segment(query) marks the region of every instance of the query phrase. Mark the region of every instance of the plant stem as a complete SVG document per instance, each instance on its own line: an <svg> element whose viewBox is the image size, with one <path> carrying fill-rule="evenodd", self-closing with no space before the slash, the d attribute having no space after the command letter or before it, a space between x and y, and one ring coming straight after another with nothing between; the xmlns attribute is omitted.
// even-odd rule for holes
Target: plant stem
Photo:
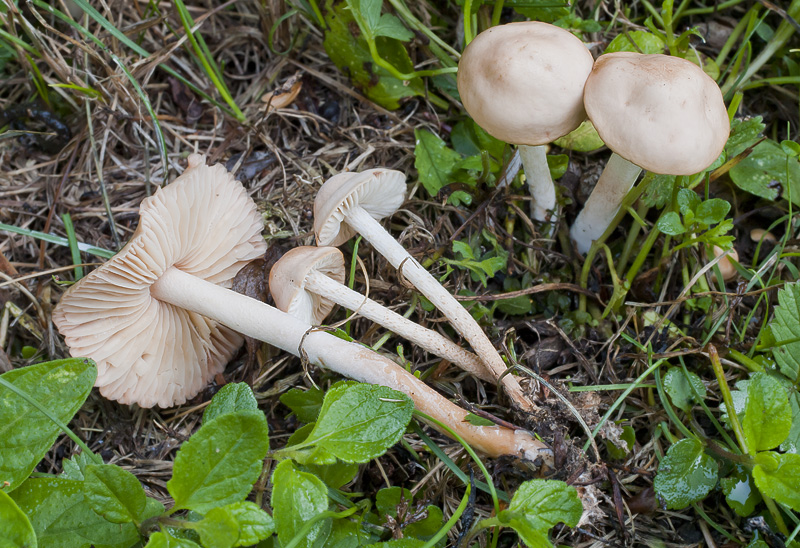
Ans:
<svg viewBox="0 0 800 548"><path fill-rule="evenodd" d="M742 452L747 454L752 457L755 457L755 452L750 450L746 442L743 430L734 406L732 396L726 380L720 359L716 349L713 345L709 344L708 349L710 360L721 391L724 403L725 403L730 425L733 430Z"/></svg>

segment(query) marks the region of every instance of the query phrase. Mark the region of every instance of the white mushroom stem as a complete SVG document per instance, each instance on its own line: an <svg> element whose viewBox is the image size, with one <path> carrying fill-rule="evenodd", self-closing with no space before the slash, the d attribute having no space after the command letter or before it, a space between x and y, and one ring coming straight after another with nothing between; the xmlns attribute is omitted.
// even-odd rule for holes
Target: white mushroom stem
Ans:
<svg viewBox="0 0 800 548"><path fill-rule="evenodd" d="M494 378L488 372L483 364L477 356L465 350L437 332L423 327L340 283L319 271L313 270L306 276L304 286L305 290L328 299L345 308L352 310L398 335L416 344L428 352L446 359L470 373L488 382L494 382Z"/></svg>
<svg viewBox="0 0 800 548"><path fill-rule="evenodd" d="M500 379L508 395L522 410L530 412L535 408L530 400L524 394L520 385L512 374L506 374L507 367L487 336L465 308L384 229L369 213L356 204L345 211L345 222L364 237L383 256L438 309L443 313L457 331L466 339L483 362L489 369L495 379Z"/></svg>
<svg viewBox="0 0 800 548"><path fill-rule="evenodd" d="M269 305L208 282L173 267L168 269L150 289L152 296L162 301L197 313L217 321L243 334L265 342L298 356L308 359L310 363L327 368L358 381L386 386L404 393L413 400L418 410L448 425L471 445L490 456L515 455L532 460L540 458L546 463L552 462L552 450L525 431L496 426L487 427L473 426L465 420L467 413L429 387L395 363L356 343L348 342L321 331L316 331L308 324Z"/></svg>
<svg viewBox="0 0 800 548"><path fill-rule="evenodd" d="M591 194L570 230L571 237L581 254L586 254L594 241L598 239L605 231L615 216L625 196L634 184L642 169L614 152L611 157Z"/></svg>
<svg viewBox="0 0 800 548"><path fill-rule="evenodd" d="M532 214L535 220L543 222L547 221L555 225L558 217L556 209L557 205L555 187L547 161L546 145L535 146L519 145L519 153L523 164L529 191L533 199Z"/></svg>

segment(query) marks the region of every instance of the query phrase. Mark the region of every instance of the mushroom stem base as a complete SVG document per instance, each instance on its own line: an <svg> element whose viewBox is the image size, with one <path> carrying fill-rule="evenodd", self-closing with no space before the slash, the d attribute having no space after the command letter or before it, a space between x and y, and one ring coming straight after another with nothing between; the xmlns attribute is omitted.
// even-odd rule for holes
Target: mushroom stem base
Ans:
<svg viewBox="0 0 800 548"><path fill-rule="evenodd" d="M448 425L474 447L491 456L513 455L552 464L552 450L525 431L496 426L490 427L473 426L465 420L466 412L442 396L392 361L356 343L348 342L316 329L296 318L264 303L205 281L173 267L167 270L151 288L151 295L160 300L205 316L243 334L268 343L309 361L313 364L327 368L358 381L386 386L404 393L413 400L417 409Z"/></svg>

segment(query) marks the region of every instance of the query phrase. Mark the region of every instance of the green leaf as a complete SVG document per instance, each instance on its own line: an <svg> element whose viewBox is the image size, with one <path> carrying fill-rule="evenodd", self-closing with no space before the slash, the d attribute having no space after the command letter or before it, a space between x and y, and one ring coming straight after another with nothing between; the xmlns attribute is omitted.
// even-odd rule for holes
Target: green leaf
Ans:
<svg viewBox="0 0 800 548"><path fill-rule="evenodd" d="M681 509L696 501L703 499L717 483L718 465L711 457L705 454L702 443L695 439L682 439L671 446L662 460L654 481L656 492L662 496L670 509Z"/></svg>
<svg viewBox="0 0 800 548"><path fill-rule="evenodd" d="M677 199L677 203L681 214L685 216L690 212L694 212L702 201L695 191L686 188L682 188L678 190Z"/></svg>
<svg viewBox="0 0 800 548"><path fill-rule="evenodd" d="M88 453L82 452L73 455L71 458L62 460L62 472L58 477L66 479L84 480L84 472L87 466L96 463Z"/></svg>
<svg viewBox="0 0 800 548"><path fill-rule="evenodd" d="M663 233L673 236L683 234L686 230L682 223L679 215L675 212L668 212L658 219L657 228Z"/></svg>
<svg viewBox="0 0 800 548"><path fill-rule="evenodd" d="M753 476L756 485L762 494L788 506L796 511L800 511L800 491L798 487L800 483L800 455L792 454L779 454L768 450L757 454L755 458L755 465L753 469Z"/></svg>
<svg viewBox="0 0 800 548"><path fill-rule="evenodd" d="M761 451L768 450L778 446L786 439L791 428L792 415L786 391L779 382L767 374L757 372L751 374L742 426L746 443L751 454Z"/></svg>
<svg viewBox="0 0 800 548"><path fill-rule="evenodd" d="M304 462L304 470L313 474L322 480L325 484L334 489L339 489L354 479L359 470L359 465L355 463L347 463L336 459L335 463L323 465L316 464L309 462ZM294 445L298 445L306 440L316 424L311 423L303 426L294 432L287 441L287 447Z"/></svg>
<svg viewBox="0 0 800 548"><path fill-rule="evenodd" d="M337 519L333 521L331 532L325 543L325 548L356 548L369 544L370 540L375 540L378 538L370 539L369 537L365 539L364 534L357 523L346 518L344 519ZM371 546L376 547L377 545L371 543Z"/></svg>
<svg viewBox="0 0 800 548"><path fill-rule="evenodd" d="M269 448L267 423L263 415L247 412L222 415L201 427L179 450L174 461L172 479L167 482L167 489L175 501L175 509L190 509L203 514L214 507L241 501L248 495L262 468L262 462Z"/></svg>
<svg viewBox="0 0 800 548"><path fill-rule="evenodd" d="M420 181L430 196L435 197L442 188L453 182L452 177L461 158L460 154L449 148L443 140L431 132L425 129L415 129L415 167L418 171Z"/></svg>
<svg viewBox="0 0 800 548"><path fill-rule="evenodd" d="M398 523L404 538L413 538L425 541L430 540L441 528L443 524L443 514L441 509L433 505L424 505L414 504L414 499L410 490L394 486L382 489L376 494L376 508L380 517L380 525L386 525L391 519ZM401 519L399 508L404 508L404 516L425 516L414 520Z"/></svg>
<svg viewBox="0 0 800 548"><path fill-rule="evenodd" d="M235 519L238 524L238 540L234 546L250 546L256 544L272 535L275 531L274 521L270 515L253 502L247 501L243 501L232 504L222 507L231 516Z"/></svg>
<svg viewBox="0 0 800 548"><path fill-rule="evenodd" d="M239 539L239 525L236 519L224 508L213 508L205 514L204 518L195 524L194 528L199 535L203 546L207 548L233 548Z"/></svg>
<svg viewBox="0 0 800 548"><path fill-rule="evenodd" d="M37 548L37 540L33 527L28 518L11 498L11 497L0 489L0 546L12 548Z"/></svg>
<svg viewBox="0 0 800 548"><path fill-rule="evenodd" d="M570 9L569 5L566 1L542 0L506 0L505 7L509 7L533 21L539 21L548 23L552 23L570 15ZM481 6L482 2L473 2L474 10Z"/></svg>
<svg viewBox="0 0 800 548"><path fill-rule="evenodd" d="M800 204L800 163L797 158L788 156L777 142L770 140L765 140L758 144L746 158L730 169L729 174L732 181L740 188L757 196L775 201L780 197L788 199L790 190L792 203Z"/></svg>
<svg viewBox="0 0 800 548"><path fill-rule="evenodd" d="M725 154L728 159L732 159L745 151L759 140L761 134L765 128L760 115L746 120L736 119L732 120L731 125L731 133L725 147Z"/></svg>
<svg viewBox="0 0 800 548"><path fill-rule="evenodd" d="M88 548L93 545L102 547L129 548L140 539L134 524L114 524L104 519L95 512L83 495L82 482L57 478L31 478L11 494L18 506L28 517L36 533L39 548Z"/></svg>
<svg viewBox="0 0 800 548"><path fill-rule="evenodd" d="M25 481L38 463L52 446L61 431L50 419L24 399L4 386L0 385L0 470L0 480L7 483L5 491L12 491ZM72 358L28 366L3 373L0 377L28 395L63 423L68 423L87 398L96 378L95 362L81 358Z"/></svg>
<svg viewBox="0 0 800 548"><path fill-rule="evenodd" d="M647 185L644 193L642 197L642 202L649 207L663 208L672 198L673 191L676 180L675 176L656 174L648 172L645 176L640 184Z"/></svg>
<svg viewBox="0 0 800 548"><path fill-rule="evenodd" d="M692 372L688 372L688 379L681 368L677 367L671 367L668 371L664 378L664 387L673 404L687 413L689 413L694 402L698 402L695 392L700 395L700 401L706 394L706 388L699 376Z"/></svg>
<svg viewBox="0 0 800 548"><path fill-rule="evenodd" d="M380 18L378 23L374 29L375 36L381 36L394 39L405 42L411 40L414 36L413 32L406 28L398 18L391 14L383 14Z"/></svg>
<svg viewBox="0 0 800 548"><path fill-rule="evenodd" d="M760 493L756 487L753 479L749 472L742 466L736 466L731 475L720 480L720 484L729 506L740 516L746 517L753 513L757 505L761 502L762 498Z"/></svg>
<svg viewBox="0 0 800 548"><path fill-rule="evenodd" d="M796 390L792 390L789 397L789 402L792 414L792 421L790 430L786 439L781 443L780 447L781 451L788 453L800 454L800 395Z"/></svg>
<svg viewBox="0 0 800 548"><path fill-rule="evenodd" d="M213 397L210 403L204 412L202 420L203 424L209 422L222 415L231 413L252 411L253 412L259 412L257 402L251 388L246 383L230 383L222 387Z"/></svg>
<svg viewBox="0 0 800 548"><path fill-rule="evenodd" d="M696 221L704 225L709 226L722 222L730 210L731 204L725 200L715 198L703 201L695 210Z"/></svg>
<svg viewBox="0 0 800 548"><path fill-rule="evenodd" d="M565 174L568 168L569 158L566 154L551 154L546 156L547 161L551 177L553 180L557 180Z"/></svg>
<svg viewBox="0 0 800 548"><path fill-rule="evenodd" d="M307 446L314 445L325 450L345 462L366 462L384 453L386 449L398 441L410 421L414 403L404 394L382 386L363 384L357 384L331 388L325 396L319 419L303 445Z"/></svg>
<svg viewBox="0 0 800 548"><path fill-rule="evenodd" d="M665 42L659 37L647 31L641 31L633 30L617 35L608 45L604 53L625 52L629 52L649 54L663 54L665 49Z"/></svg>
<svg viewBox="0 0 800 548"><path fill-rule="evenodd" d="M520 485L509 504L508 509L501 511L498 515L499 522L514 529L523 541L529 546L550 546L546 532L559 522L563 522L572 527L576 526L582 514L582 505L574 487L568 486L563 482L552 480L529 480Z"/></svg>
<svg viewBox="0 0 800 548"><path fill-rule="evenodd" d="M323 391L315 387L307 390L302 390L298 388L293 388L280 396L279 400L285 405L290 408L300 421L306 423L312 423L316 421L323 401L324 395Z"/></svg>
<svg viewBox="0 0 800 548"><path fill-rule="evenodd" d="M504 299L497 301L497 308L505 314L512 315L526 315L530 313L533 307L533 304L530 297L524 295L520 295L510 299Z"/></svg>
<svg viewBox="0 0 800 548"><path fill-rule="evenodd" d="M778 292L778 305L775 309L774 319L771 325L773 335L777 341L778 346L772 349L774 357L780 368L781 373L793 381L798 381L800 372L800 282L794 282L785 285Z"/></svg>
<svg viewBox="0 0 800 548"><path fill-rule="evenodd" d="M166 532L155 532L150 538L145 548L202 548L198 544L188 539L177 538L170 535Z"/></svg>
<svg viewBox="0 0 800 548"><path fill-rule="evenodd" d="M297 535L306 522L315 516L327 510L329 504L326 485L314 475L297 470L292 461L286 460L277 465L272 477L273 489L272 488L271 502L278 539L283 546ZM331 531L331 519L324 519L315 524L300 543L297 548L320 548Z"/></svg>
<svg viewBox="0 0 800 548"><path fill-rule="evenodd" d="M139 481L133 474L114 465L107 465L89 465L86 469L83 490L84 496L96 513L112 523L134 523L138 525L144 518L147 500L146 494Z"/></svg>
<svg viewBox="0 0 800 548"><path fill-rule="evenodd" d="M496 426L496 424L490 420L486 418L470 413L468 413L464 418L465 421L474 426Z"/></svg>
<svg viewBox="0 0 800 548"><path fill-rule="evenodd" d="M605 145L604 141L600 137L590 120L585 120L580 126L567 135L555 140L554 144L562 148L580 152L588 152L596 150Z"/></svg>

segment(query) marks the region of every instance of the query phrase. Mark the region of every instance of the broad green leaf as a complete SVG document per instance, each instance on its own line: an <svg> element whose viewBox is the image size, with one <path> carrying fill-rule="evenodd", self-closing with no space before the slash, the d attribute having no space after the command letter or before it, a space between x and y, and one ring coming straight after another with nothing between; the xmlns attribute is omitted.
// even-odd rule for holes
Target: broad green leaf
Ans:
<svg viewBox="0 0 800 548"><path fill-rule="evenodd" d="M375 546L372 542L377 541L377 537L370 538L362 531L357 523L346 518L333 520L331 531L325 543L325 548L357 548L360 546L370 545Z"/></svg>
<svg viewBox="0 0 800 548"><path fill-rule="evenodd" d="M345 462L366 462L382 454L400 438L410 421L414 403L404 394L382 386L362 384L331 388L325 396L319 419L304 444L321 447Z"/></svg>
<svg viewBox="0 0 800 548"><path fill-rule="evenodd" d="M702 443L694 439L682 439L671 446L662 460L654 481L656 492L662 496L670 509L681 509L696 501L703 499L717 483L718 465L711 457L705 454Z"/></svg>
<svg viewBox="0 0 800 548"><path fill-rule="evenodd" d="M262 468L262 462L268 450L268 429L264 415L247 412L222 415L201 427L179 450L174 461L172 479L167 482L167 487L174 500L176 509L189 509L204 513L214 507L241 501L248 495Z"/></svg>
<svg viewBox="0 0 800 548"><path fill-rule="evenodd" d="M731 207L730 203L725 200L715 198L706 200L699 204L695 210L696 217L696 221L707 226L713 225L722 222L729 211Z"/></svg>
<svg viewBox="0 0 800 548"><path fill-rule="evenodd" d="M12 491L25 481L38 463L52 446L61 431L50 419L24 399L4 386L0 385L0 470L0 481L6 482L5 492ZM0 375L2 379L24 392L64 423L68 423L86 400L96 379L96 368L94 362L80 357L63 360L53 361L16 369Z"/></svg>
<svg viewBox="0 0 800 548"><path fill-rule="evenodd" d="M327 488L320 479L311 474L297 470L290 459L279 463L272 476L273 485L271 503L277 536L281 544L285 545L297 535L306 522L315 516L328 510L329 502L327 494ZM331 519L324 519L315 524L300 543L297 548L320 548L327 538L331 530Z"/></svg>
<svg viewBox="0 0 800 548"><path fill-rule="evenodd" d="M58 476L64 479L71 479L83 481L84 477L84 471L88 465L94 464L95 462L88 453L82 452L73 455L71 458L62 460L62 473Z"/></svg>
<svg viewBox="0 0 800 548"><path fill-rule="evenodd" d="M259 412L257 402L251 388L246 383L230 383L222 387L213 397L210 403L203 413L203 424L207 423L224 414L250 411L255 412Z"/></svg>
<svg viewBox="0 0 800 548"><path fill-rule="evenodd" d="M279 400L285 405L290 408L300 421L306 423L311 423L316 421L323 401L324 395L323 391L315 387L307 390L302 390L297 388L293 388L280 396Z"/></svg>
<svg viewBox="0 0 800 548"><path fill-rule="evenodd" d="M401 538L403 539L398 539L380 543L376 543L372 545L375 548L422 548L426 544L424 541L412 538Z"/></svg>
<svg viewBox="0 0 800 548"><path fill-rule="evenodd" d="M555 140L554 144L562 148L580 152L588 152L596 150L605 145L604 141L600 137L592 123L587 119L577 128L567 135Z"/></svg>
<svg viewBox="0 0 800 548"><path fill-rule="evenodd" d="M334 456L335 462L323 465L306 462L303 463L305 470L313 474L323 481L325 484L334 489L339 489L354 479L359 470L359 465L355 463L349 463L338 460ZM312 423L303 426L294 432L287 441L287 447L300 444L305 441L315 425Z"/></svg>
<svg viewBox="0 0 800 548"><path fill-rule="evenodd" d="M461 155L448 147L442 139L426 129L415 129L415 167L418 171L420 181L430 196L435 197L442 188L453 182L452 177L457 165L461 160Z"/></svg>
<svg viewBox="0 0 800 548"><path fill-rule="evenodd" d="M205 514L203 519L193 525L199 535L203 546L207 548L233 548L239 539L239 525L236 519L224 508L213 508Z"/></svg>
<svg viewBox="0 0 800 548"><path fill-rule="evenodd" d="M474 426L496 426L496 424L490 420L486 418L476 415L472 413L468 413L463 420Z"/></svg>
<svg viewBox="0 0 800 548"><path fill-rule="evenodd" d="M725 147L725 154L728 159L732 159L745 151L759 140L761 134L765 128L760 115L746 120L734 119L731 124L731 133Z"/></svg>
<svg viewBox="0 0 800 548"><path fill-rule="evenodd" d="M793 203L800 204L800 163L797 158L788 156L779 144L771 140L765 140L757 145L747 157L730 169L729 174L732 181L740 188L757 196L771 200L782 198L791 199Z"/></svg>
<svg viewBox="0 0 800 548"><path fill-rule="evenodd" d="M617 35L608 45L604 53L625 52L631 52L649 54L660 54L664 53L665 47L665 42L659 37L649 32L633 30Z"/></svg>
<svg viewBox="0 0 800 548"><path fill-rule="evenodd" d="M145 548L202 548L198 544L190 540L173 537L166 532L155 532L150 538Z"/></svg>
<svg viewBox="0 0 800 548"><path fill-rule="evenodd" d="M83 492L85 498L96 513L113 523L140 523L144 518L147 500L146 495L138 479L131 473L117 466L104 464L105 465L90 465L86 468Z"/></svg>
<svg viewBox="0 0 800 548"><path fill-rule="evenodd" d="M497 308L502 312L509 315L526 315L530 313L533 307L533 304L531 298L525 295L521 295L508 299L504 299L497 301Z"/></svg>
<svg viewBox="0 0 800 548"><path fill-rule="evenodd" d="M568 168L569 158L566 154L551 154L546 156L551 177L553 180L557 180L565 174Z"/></svg>
<svg viewBox="0 0 800 548"><path fill-rule="evenodd" d="M552 23L570 15L570 9L569 5L566 1L552 0L506 0L505 7L509 7L533 21L539 21L548 23ZM473 5L477 4L480 7L481 2L474 2Z"/></svg>
<svg viewBox="0 0 800 548"><path fill-rule="evenodd" d="M349 76L355 86L361 90L367 98L389 109L399 108L401 98L424 94L424 84L420 78L415 78L408 82L401 81L390 75L388 71L376 65L371 57L365 37L361 33L345 0L327 0L320 6L325 22L323 46L331 60L341 71ZM411 72L415 68L402 42L386 37L377 37L376 42L377 50L381 57L402 72Z"/></svg>
<svg viewBox="0 0 800 548"><path fill-rule="evenodd" d="M647 185L642 197L642 202L649 207L663 208L672 198L673 191L676 180L675 176L655 174L648 172L645 176L640 184Z"/></svg>
<svg viewBox="0 0 800 548"><path fill-rule="evenodd" d="M768 450L778 446L786 439L791 428L792 416L786 391L779 382L767 374L757 372L751 374L742 426L746 443L751 454L761 451Z"/></svg>
<svg viewBox="0 0 800 548"><path fill-rule="evenodd" d="M779 305L775 308L774 319L771 325L772 333L777 342L778 346L772 349L774 357L780 368L781 373L793 381L798 381L800 370L800 281L784 285L778 292L778 301Z"/></svg>
<svg viewBox="0 0 800 548"><path fill-rule="evenodd" d="M375 36L382 36L388 38L392 38L403 42L411 40L414 36L413 32L406 28L398 18L391 14L384 14L380 17L379 21L374 30Z"/></svg>
<svg viewBox="0 0 800 548"><path fill-rule="evenodd" d="M502 510L498 516L501 522L515 529L526 543L528 533L536 531L546 534L549 529L561 522L573 528L578 522L582 514L583 508L575 488L560 481L550 480L530 480L521 484L511 499L507 510Z"/></svg>
<svg viewBox="0 0 800 548"><path fill-rule="evenodd" d="M746 517L752 514L757 504L761 502L762 498L760 493L756 487L753 479L749 472L742 466L737 466L729 476L721 479L720 484L729 506L740 516Z"/></svg>
<svg viewBox="0 0 800 548"><path fill-rule="evenodd" d="M762 494L788 506L796 511L800 511L800 490L798 486L800 482L800 455L792 454L780 454L770 451L764 451L756 455L753 476L756 485Z"/></svg>
<svg viewBox="0 0 800 548"><path fill-rule="evenodd" d="M693 405L698 399L695 395L695 393L699 394L701 400L706 394L706 388L699 376L692 372L688 372L688 379L681 368L677 367L671 367L668 371L664 378L664 388L675 406L688 413Z"/></svg>
<svg viewBox="0 0 800 548"><path fill-rule="evenodd" d="M683 234L686 230L682 223L679 215L675 212L670 211L664 214L657 222L657 228L663 233L673 236Z"/></svg>
<svg viewBox="0 0 800 548"><path fill-rule="evenodd" d="M800 454L800 393L793 389L790 394L789 399L792 415L792 421L790 430L786 439L781 443L780 447L781 451L788 453Z"/></svg>
<svg viewBox="0 0 800 548"><path fill-rule="evenodd" d="M677 203L681 214L685 216L690 212L694 212L702 201L695 191L686 188L682 188L678 191L677 198Z"/></svg>
<svg viewBox="0 0 800 548"><path fill-rule="evenodd" d="M0 490L0 546L11 548L37 548L37 543L36 534L28 518L5 491Z"/></svg>
<svg viewBox="0 0 800 548"><path fill-rule="evenodd" d="M238 531L239 537L236 546L250 546L256 544L272 535L276 531L272 517L267 512L260 508L254 502L246 501L243 501L222 507L231 516L235 519L238 524Z"/></svg>
<svg viewBox="0 0 800 548"><path fill-rule="evenodd" d="M57 478L31 478L11 494L18 506L28 517L36 533L39 548L88 548L93 545L98 546L120 548L129 548L140 539L134 524L114 524L104 519L95 512L83 495L82 482Z"/></svg>

